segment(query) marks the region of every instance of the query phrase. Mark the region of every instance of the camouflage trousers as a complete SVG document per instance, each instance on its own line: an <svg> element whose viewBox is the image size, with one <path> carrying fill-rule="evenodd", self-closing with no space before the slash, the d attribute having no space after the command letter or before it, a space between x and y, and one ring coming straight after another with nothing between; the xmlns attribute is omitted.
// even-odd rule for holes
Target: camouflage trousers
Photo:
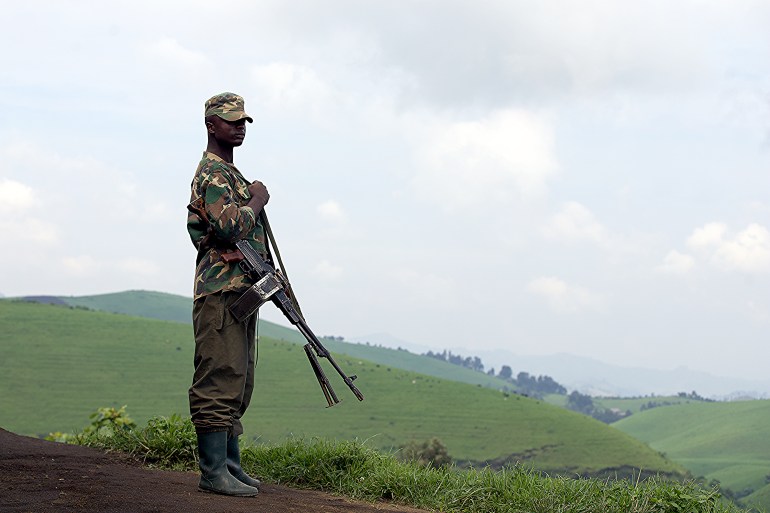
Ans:
<svg viewBox="0 0 770 513"><path fill-rule="evenodd" d="M227 431L231 437L243 434L241 419L249 405L254 387L256 314L239 324L231 315L228 308L241 294L236 292L222 292L205 296L196 300L193 306L193 325L195 337L194 373L192 385L188 392L191 417L197 433Z"/></svg>

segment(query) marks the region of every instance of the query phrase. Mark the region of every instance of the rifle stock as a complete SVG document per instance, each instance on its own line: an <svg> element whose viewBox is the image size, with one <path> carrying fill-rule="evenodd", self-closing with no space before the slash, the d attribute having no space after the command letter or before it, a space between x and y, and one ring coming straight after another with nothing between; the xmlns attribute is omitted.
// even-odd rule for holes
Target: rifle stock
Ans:
<svg viewBox="0 0 770 513"><path fill-rule="evenodd" d="M235 318L241 321L256 312L259 307L270 299L284 315L302 334L308 342L304 348L329 407L340 403L317 358L326 358L360 402L365 398L353 383L357 376L353 375L348 376L339 366L328 351L308 326L292 299L287 292L289 287L282 275L260 256L247 241L241 240L235 244L242 257L240 264L243 270L255 279L256 283L234 302L230 309Z"/></svg>

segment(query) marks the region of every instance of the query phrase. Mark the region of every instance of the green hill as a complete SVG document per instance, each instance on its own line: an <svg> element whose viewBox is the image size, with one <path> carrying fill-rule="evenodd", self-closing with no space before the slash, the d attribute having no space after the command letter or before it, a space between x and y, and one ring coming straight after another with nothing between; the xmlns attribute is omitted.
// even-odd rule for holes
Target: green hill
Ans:
<svg viewBox="0 0 770 513"><path fill-rule="evenodd" d="M36 302L55 304L62 304L90 309L156 319L187 323L191 323L192 303L192 298L160 292L141 290L133 290L122 292L85 296L32 296L20 299Z"/></svg>
<svg viewBox="0 0 770 513"><path fill-rule="evenodd" d="M633 415L612 425L618 429L648 443L652 448L664 452L669 457L685 466L696 476L704 476L709 480L717 480L724 486L743 497L742 501L748 504L754 502L770 509L770 486L767 481L770 468L770 399L740 402L719 402L682 404L651 409Z"/></svg>
<svg viewBox="0 0 770 513"><path fill-rule="evenodd" d="M191 323L191 298L159 292L139 290L88 296L43 296L23 298L25 300L53 304L60 304L122 314L187 323ZM501 379L442 361L408 352L383 347L349 343L339 340L323 339L325 346L331 351L378 362L395 368L417 372L437 377L498 389L505 387L514 390L515 386ZM271 338L301 344L306 342L302 335L294 328L284 326L262 319L259 324L259 333L261 337ZM275 308L272 304L263 308Z"/></svg>
<svg viewBox="0 0 770 513"><path fill-rule="evenodd" d="M255 396L244 421L247 435L265 441L279 441L290 435L364 439L377 448L392 448L411 440L424 440L434 436L440 437L456 460L479 462L502 462L526 461L543 470L593 474L621 472L636 468L679 475L683 470L629 435L581 415L534 400L493 390L398 369L389 365L341 355L336 359L344 369L359 376L358 384L367 399L360 404L331 370L328 375L343 403L328 409L300 346L266 337L260 345ZM128 405L129 413L140 423L151 416L187 412L187 389L191 378L193 342L191 325L66 307L4 300L0 302L0 388L5 392L0 413L0 426L19 433L41 435L53 431L70 431L86 425L88 415L98 407Z"/></svg>
<svg viewBox="0 0 770 513"><path fill-rule="evenodd" d="M608 409L617 409L621 411L630 411L634 413L663 406L668 406L680 404L688 404L698 402L696 399L676 396L656 396L652 397L616 398L597 397L593 399L594 404L601 408Z"/></svg>

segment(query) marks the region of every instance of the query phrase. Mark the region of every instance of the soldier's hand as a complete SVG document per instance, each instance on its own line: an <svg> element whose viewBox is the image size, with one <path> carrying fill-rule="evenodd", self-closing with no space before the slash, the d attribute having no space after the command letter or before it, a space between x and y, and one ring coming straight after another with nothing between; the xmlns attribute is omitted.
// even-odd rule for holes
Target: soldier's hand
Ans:
<svg viewBox="0 0 770 513"><path fill-rule="evenodd" d="M259 181L255 181L248 186L248 190L251 195L251 198L247 204L257 213L261 211L264 206L268 203L270 196L264 184Z"/></svg>

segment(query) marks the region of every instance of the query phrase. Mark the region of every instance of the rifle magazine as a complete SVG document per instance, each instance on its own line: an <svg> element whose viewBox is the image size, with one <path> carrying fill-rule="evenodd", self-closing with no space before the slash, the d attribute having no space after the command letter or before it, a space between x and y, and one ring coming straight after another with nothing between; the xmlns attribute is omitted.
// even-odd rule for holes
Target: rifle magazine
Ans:
<svg viewBox="0 0 770 513"><path fill-rule="evenodd" d="M263 304L281 289L281 284L272 273L264 276L252 286L243 293L229 308L232 315L240 322L244 320L255 313L259 308Z"/></svg>

